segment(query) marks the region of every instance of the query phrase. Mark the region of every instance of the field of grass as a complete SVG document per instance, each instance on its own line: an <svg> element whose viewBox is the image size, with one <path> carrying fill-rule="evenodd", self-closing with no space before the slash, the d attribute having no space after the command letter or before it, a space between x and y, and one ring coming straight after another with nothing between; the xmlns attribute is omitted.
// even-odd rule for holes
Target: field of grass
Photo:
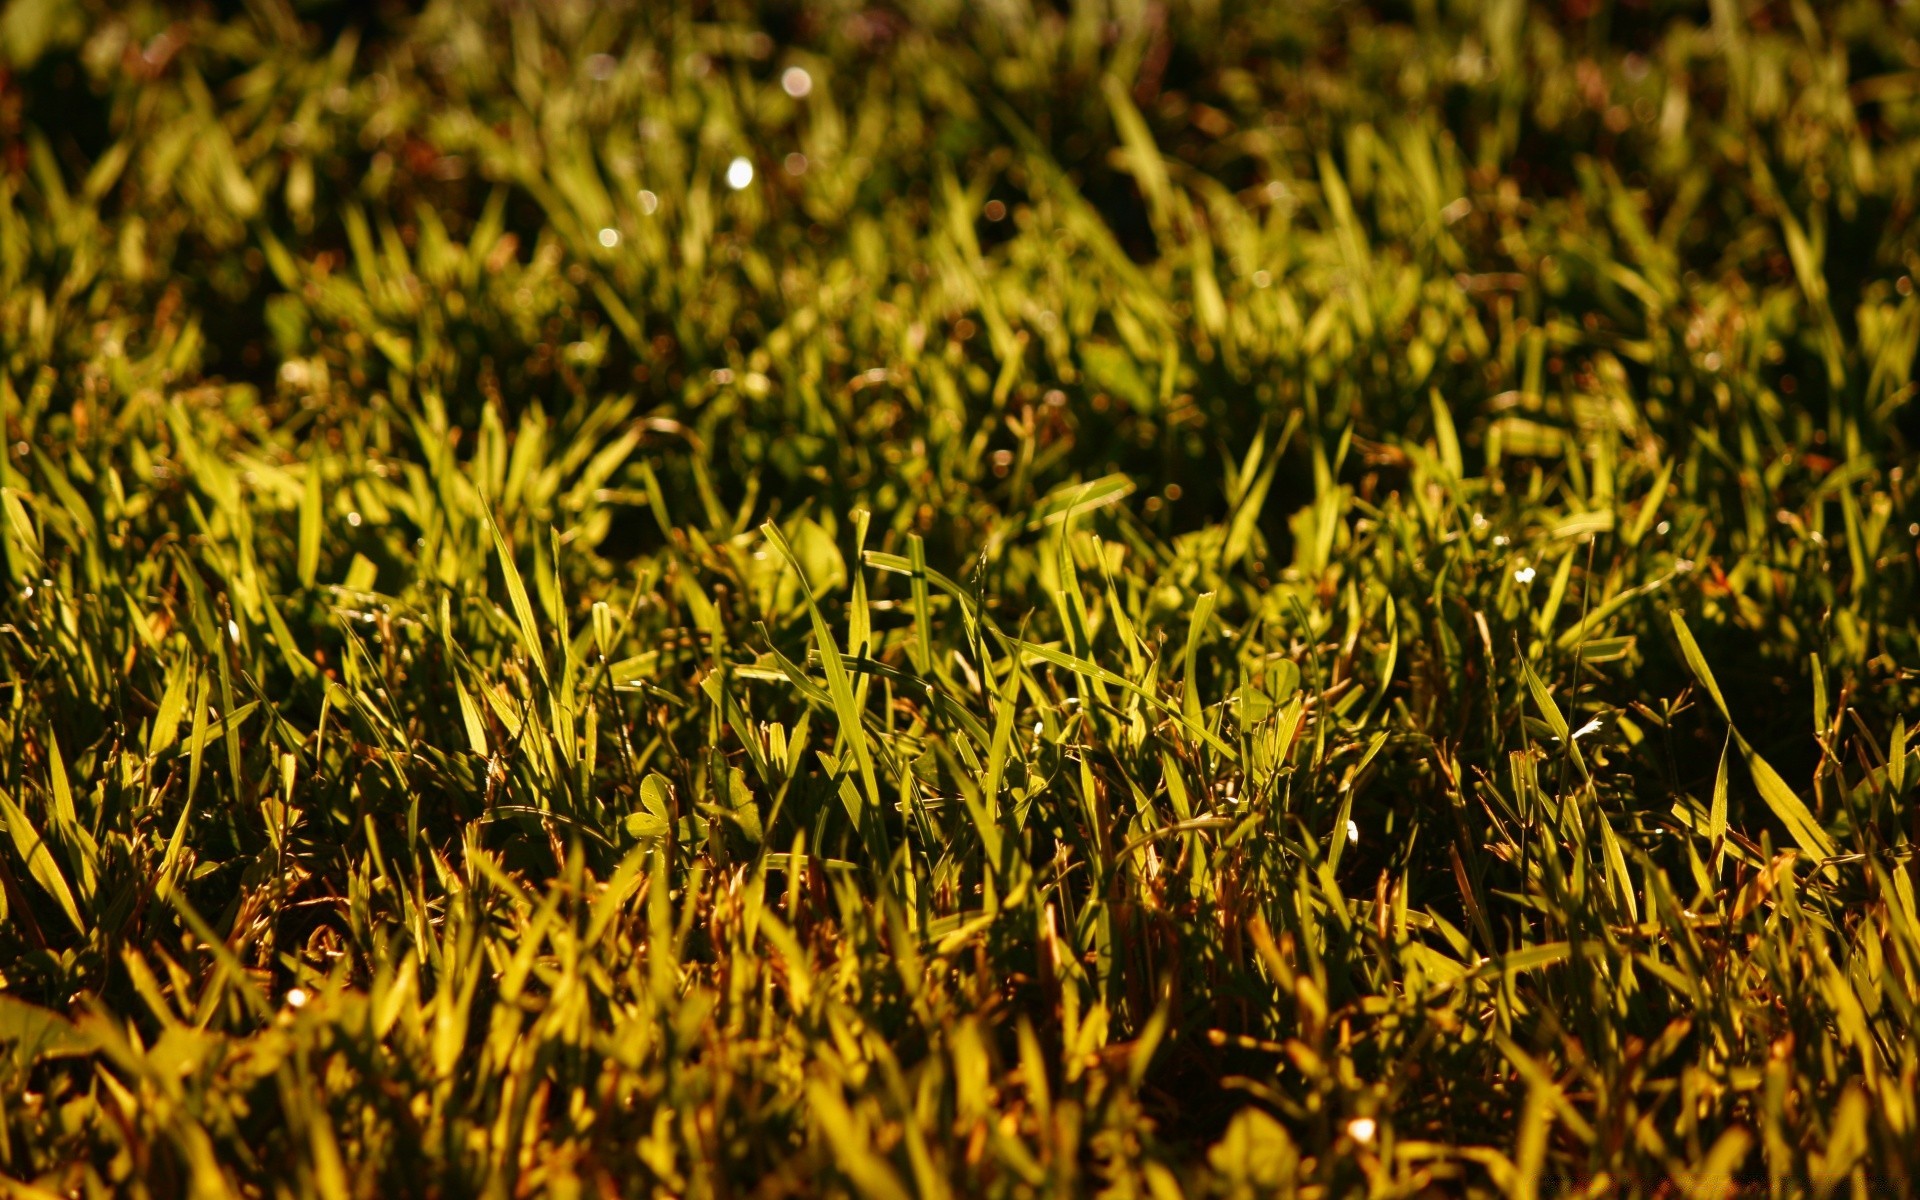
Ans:
<svg viewBox="0 0 1920 1200"><path fill-rule="evenodd" d="M0 32L0 1197L1031 1196L1908 1196L1920 1190L1920 736L1920 402L1920 7L1869 0L1016 0L781 3L7 0Z"/></svg>

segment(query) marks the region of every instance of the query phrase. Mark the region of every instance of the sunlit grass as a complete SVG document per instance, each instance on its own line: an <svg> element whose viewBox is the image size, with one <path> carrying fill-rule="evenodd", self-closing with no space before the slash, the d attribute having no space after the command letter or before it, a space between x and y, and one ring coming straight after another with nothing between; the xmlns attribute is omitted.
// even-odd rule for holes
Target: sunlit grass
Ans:
<svg viewBox="0 0 1920 1200"><path fill-rule="evenodd" d="M1914 894L1920 503L1915 493L1920 18L1883 4L1410 5L724 6L440 1L416 16L266 0L223 18L185 7L11 0L0 19L0 554L0 1195L1313 1195L1904 1194L1920 1187L1920 918Z"/></svg>

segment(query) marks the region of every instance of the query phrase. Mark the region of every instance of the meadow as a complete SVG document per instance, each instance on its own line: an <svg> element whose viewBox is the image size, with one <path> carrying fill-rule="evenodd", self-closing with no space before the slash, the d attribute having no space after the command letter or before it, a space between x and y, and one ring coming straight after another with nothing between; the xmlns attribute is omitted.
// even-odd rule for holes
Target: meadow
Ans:
<svg viewBox="0 0 1920 1200"><path fill-rule="evenodd" d="M1920 403L1920 8L1874 0L892 0L7 1L0 32L0 1197L1208 1197L1907 1196L1920 1191L1920 746Z"/></svg>

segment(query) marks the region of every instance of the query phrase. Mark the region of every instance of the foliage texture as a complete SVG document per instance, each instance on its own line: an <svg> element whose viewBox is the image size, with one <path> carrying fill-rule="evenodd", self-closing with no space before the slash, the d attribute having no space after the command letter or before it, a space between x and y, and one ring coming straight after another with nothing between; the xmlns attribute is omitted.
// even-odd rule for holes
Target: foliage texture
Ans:
<svg viewBox="0 0 1920 1200"><path fill-rule="evenodd" d="M1920 919L1914 895L1920 765L1904 718L1920 695L1920 408L1913 403L1920 329L1920 8L1861 0L1258 2L433 0L417 10L352 3L10 0L0 22L0 1196L826 1196L1865 1195L1920 1191Z"/></svg>

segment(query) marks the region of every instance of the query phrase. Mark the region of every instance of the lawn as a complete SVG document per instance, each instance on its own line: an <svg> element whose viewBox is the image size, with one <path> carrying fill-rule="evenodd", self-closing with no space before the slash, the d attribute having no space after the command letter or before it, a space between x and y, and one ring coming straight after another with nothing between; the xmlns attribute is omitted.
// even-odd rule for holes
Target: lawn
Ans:
<svg viewBox="0 0 1920 1200"><path fill-rule="evenodd" d="M682 1L6 0L0 33L0 1197L1177 1197L1902 1195L1920 1191L1920 736L1920 298L1920 8L1868 0L1102 0Z"/></svg>

